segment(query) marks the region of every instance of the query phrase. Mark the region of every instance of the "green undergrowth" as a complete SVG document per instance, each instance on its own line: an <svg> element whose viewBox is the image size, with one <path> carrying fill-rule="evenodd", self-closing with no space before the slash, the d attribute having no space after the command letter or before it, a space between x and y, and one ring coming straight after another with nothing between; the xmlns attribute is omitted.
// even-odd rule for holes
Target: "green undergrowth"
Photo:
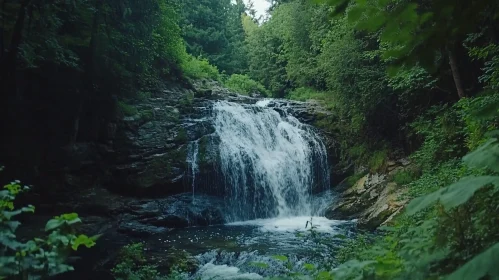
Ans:
<svg viewBox="0 0 499 280"><path fill-rule="evenodd" d="M23 207L15 207L14 203L18 195L31 189L27 186L22 186L18 180L4 186L0 193L0 279L44 279L74 270L72 266L67 263L67 259L72 252L76 251L82 246L89 248L95 245L95 242L99 236L87 237L89 236L77 233L77 228L82 222L76 213L69 213L54 217L47 222L44 229L45 234L39 234L31 240L24 240L16 235L18 227L22 225L18 220L19 216L26 214L34 213L35 207L31 205ZM0 167L0 171L4 168Z"/></svg>
<svg viewBox="0 0 499 280"><path fill-rule="evenodd" d="M263 85L247 76L248 75L232 74L223 84L228 88L240 94L247 95L256 93L266 97L267 96L271 96L269 92Z"/></svg>
<svg viewBox="0 0 499 280"><path fill-rule="evenodd" d="M416 180L420 177L420 171L416 169L410 168L408 169L400 170L394 174L392 180L399 185L405 185L410 183Z"/></svg>
<svg viewBox="0 0 499 280"><path fill-rule="evenodd" d="M499 256L499 229L496 225L499 220L495 214L499 203L499 131L489 132L497 127L498 114L497 109L487 110L496 98L487 96L473 99L465 99L450 107L444 106L430 110L427 115L420 118L411 125L424 140L422 146L411 158L415 164L424 168L421 177L417 169L405 169L394 174L392 180L409 188L403 197L398 198L411 201L406 210L392 221L388 227L380 227L374 238L359 234L356 239L348 241L338 253L338 260L342 263L332 273L338 277L330 279L478 279L498 279L494 265ZM358 147L353 152L364 153L364 147ZM380 162L381 155L376 155L374 162Z"/></svg>
<svg viewBox="0 0 499 280"><path fill-rule="evenodd" d="M346 180L347 185L350 187L350 186L354 186L357 182L358 181L368 173L364 172L362 173L358 173L348 177Z"/></svg>
<svg viewBox="0 0 499 280"><path fill-rule="evenodd" d="M185 76L192 79L205 79L220 80L220 75L219 71L217 67L212 65L208 60L208 59L200 57L198 58L188 55L186 59L182 62L181 66Z"/></svg>
<svg viewBox="0 0 499 280"><path fill-rule="evenodd" d="M287 99L299 101L305 101L314 100L318 101L323 105L325 109L330 110L334 110L337 102L336 103L335 97L332 93L323 91L318 91L312 88L304 87L300 87L291 91L286 97Z"/></svg>

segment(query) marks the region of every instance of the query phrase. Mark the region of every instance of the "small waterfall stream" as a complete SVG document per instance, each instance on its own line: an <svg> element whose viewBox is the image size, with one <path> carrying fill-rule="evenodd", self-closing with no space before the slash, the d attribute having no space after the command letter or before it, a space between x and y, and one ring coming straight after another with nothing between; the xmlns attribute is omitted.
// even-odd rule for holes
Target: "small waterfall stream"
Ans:
<svg viewBox="0 0 499 280"><path fill-rule="evenodd" d="M191 184L193 199L194 199L195 194L195 190L196 174L199 170L198 164L199 144L199 139L194 141L193 141L188 144L187 153L187 159L186 159L188 166L188 172L190 173L191 179Z"/></svg>

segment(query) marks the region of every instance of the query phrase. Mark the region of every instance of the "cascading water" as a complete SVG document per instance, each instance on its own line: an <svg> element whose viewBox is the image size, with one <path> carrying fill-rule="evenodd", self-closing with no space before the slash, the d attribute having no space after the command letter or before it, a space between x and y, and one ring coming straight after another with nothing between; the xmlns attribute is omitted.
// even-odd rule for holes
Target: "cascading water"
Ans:
<svg viewBox="0 0 499 280"><path fill-rule="evenodd" d="M197 174L199 168L198 165L199 142L199 140L197 140L190 143L189 144L187 150L187 156L188 170L190 174L191 178L191 185L193 197L194 199L195 192L196 172Z"/></svg>
<svg viewBox="0 0 499 280"><path fill-rule="evenodd" d="M304 216L315 215L311 199L312 192L326 189L329 182L326 147L312 127L301 123L294 117L267 107L268 101L263 100L254 105L246 105L225 101L219 101L213 104L214 125L216 133L220 138L219 150L220 156L220 168L224 177L225 187L225 198L229 209L226 217L227 221L241 221L262 218Z"/></svg>

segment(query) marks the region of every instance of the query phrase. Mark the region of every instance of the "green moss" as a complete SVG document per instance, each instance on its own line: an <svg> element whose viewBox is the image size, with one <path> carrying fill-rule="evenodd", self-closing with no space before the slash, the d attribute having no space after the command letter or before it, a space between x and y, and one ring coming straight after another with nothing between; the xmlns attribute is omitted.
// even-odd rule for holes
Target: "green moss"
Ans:
<svg viewBox="0 0 499 280"><path fill-rule="evenodd" d="M137 108L124 102L125 101L118 101L118 113L123 116L133 116L137 114L138 114L138 112Z"/></svg>
<svg viewBox="0 0 499 280"><path fill-rule="evenodd" d="M185 129L184 128L180 128L174 140L175 140L175 142L179 143L186 142L187 140L187 133Z"/></svg>
<svg viewBox="0 0 499 280"><path fill-rule="evenodd" d="M179 102L179 107L180 111L185 113L192 112L192 105L194 100L195 94L193 93L187 93Z"/></svg>
<svg viewBox="0 0 499 280"><path fill-rule="evenodd" d="M366 175L365 171L364 173L355 174L347 178L346 181L347 185L350 187L354 185L355 185L356 182Z"/></svg>
<svg viewBox="0 0 499 280"><path fill-rule="evenodd" d="M151 92L147 91L138 91L136 97L138 100L143 101L148 99L151 98L152 94Z"/></svg>
<svg viewBox="0 0 499 280"><path fill-rule="evenodd" d="M377 150L379 151L374 151L370 157L368 163L369 169L373 172L381 172L385 171L388 158L388 151L386 150Z"/></svg>
<svg viewBox="0 0 499 280"><path fill-rule="evenodd" d="M141 111L140 114L141 119L145 121L150 121L154 119L154 112L152 110L148 109L148 110Z"/></svg>
<svg viewBox="0 0 499 280"><path fill-rule="evenodd" d="M199 161L201 166L205 166L207 163L207 139L206 137L202 137L199 142Z"/></svg>

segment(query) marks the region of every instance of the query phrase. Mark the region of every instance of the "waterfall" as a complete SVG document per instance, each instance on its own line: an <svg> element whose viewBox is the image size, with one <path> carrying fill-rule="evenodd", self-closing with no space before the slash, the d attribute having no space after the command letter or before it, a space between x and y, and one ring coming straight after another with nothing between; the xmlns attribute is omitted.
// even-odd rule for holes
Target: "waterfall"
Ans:
<svg viewBox="0 0 499 280"><path fill-rule="evenodd" d="M263 218L315 215L312 200L312 193L324 190L328 187L329 175L325 145L311 126L300 123L298 119L284 112L280 112L268 107L268 101L262 101L252 105L246 105L225 101L218 101L213 104L213 121L215 132L220 139L219 150L220 163L219 167L224 179L224 194L228 210L226 216L227 221L242 221Z"/></svg>

